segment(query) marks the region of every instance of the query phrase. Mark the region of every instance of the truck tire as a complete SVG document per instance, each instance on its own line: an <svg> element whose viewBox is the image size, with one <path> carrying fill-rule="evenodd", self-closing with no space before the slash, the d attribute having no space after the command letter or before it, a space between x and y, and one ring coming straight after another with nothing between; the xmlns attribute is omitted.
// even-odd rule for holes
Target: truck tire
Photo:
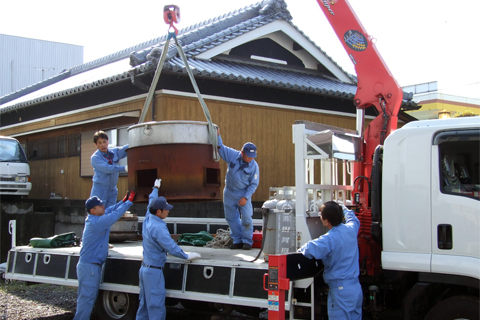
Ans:
<svg viewBox="0 0 480 320"><path fill-rule="evenodd" d="M139 298L138 294L134 294L122 292L100 290L95 304L95 308L98 318L104 320L122 319L123 320L134 320L136 317L136 313L138 308L139 302Z"/></svg>
<svg viewBox="0 0 480 320"><path fill-rule="evenodd" d="M424 320L452 320L456 319L469 320L480 319L480 305L478 297L466 296L456 296L443 300L437 304L430 310Z"/></svg>

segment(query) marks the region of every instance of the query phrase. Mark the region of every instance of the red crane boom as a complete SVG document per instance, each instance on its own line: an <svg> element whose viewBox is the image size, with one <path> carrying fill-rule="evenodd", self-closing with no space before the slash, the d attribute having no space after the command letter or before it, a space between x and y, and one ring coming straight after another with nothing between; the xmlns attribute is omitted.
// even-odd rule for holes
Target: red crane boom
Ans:
<svg viewBox="0 0 480 320"><path fill-rule="evenodd" d="M354 104L357 109L365 109L371 106L375 107L379 114L368 126L365 130L360 159L355 162L353 174L355 178L354 188L355 200L357 207L357 213L362 225L359 234L359 240L361 268L369 274L375 274L380 268L380 245L371 239L370 228L372 219L371 208L369 202L369 186L371 178L373 156L377 146L382 145L386 137L397 128L398 116L403 97L403 91L387 67L370 36L361 23L347 0L317 0L317 1L335 32L354 65L358 78L357 91L354 98Z"/></svg>

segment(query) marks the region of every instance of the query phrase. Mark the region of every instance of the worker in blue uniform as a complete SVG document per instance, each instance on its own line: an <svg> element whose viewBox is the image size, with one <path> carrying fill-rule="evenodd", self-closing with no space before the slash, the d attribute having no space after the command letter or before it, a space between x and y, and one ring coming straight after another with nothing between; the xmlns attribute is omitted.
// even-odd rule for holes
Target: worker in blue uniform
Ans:
<svg viewBox="0 0 480 320"><path fill-rule="evenodd" d="M102 272L102 266L106 260L108 252L108 243L111 226L120 219L133 203L135 195L135 191L131 191L126 194L123 200L114 205L106 209L102 200L95 196L89 198L85 204L88 215L85 222L79 261L76 268L78 281L77 308L74 320L85 320L89 319L98 293Z"/></svg>
<svg viewBox="0 0 480 320"><path fill-rule="evenodd" d="M167 253L179 258L191 260L201 258L200 254L195 252L185 253L171 237L166 224L163 220L168 216L169 212L173 207L167 201L164 197L157 195L161 184L161 179L155 179L153 190L149 196L149 203L142 228L143 246L143 260L139 273L140 293L139 297L140 301L136 316L136 320L156 320L164 320L166 317L165 298L166 294L165 287L165 281L163 270L167 257Z"/></svg>
<svg viewBox="0 0 480 320"><path fill-rule="evenodd" d="M117 186L119 173L128 172L128 166L122 166L118 165L119 161L127 156L126 150L127 150L129 146L128 144L121 147L112 148L108 148L109 142L108 135L103 131L97 131L94 135L94 142L98 150L91 155L91 163L94 172L93 183L90 196L95 196L99 197L107 208L114 205L117 201L118 191Z"/></svg>
<svg viewBox="0 0 480 320"><path fill-rule="evenodd" d="M329 286L328 301L328 316L330 320L353 320L362 319L362 307L363 295L361 286L358 279L359 273L359 264L357 235L360 227L360 223L353 211L341 206L335 202L329 201L322 206L320 213L320 218L324 226L329 229L328 233L308 242L298 250L309 259L321 259L324 265L324 281ZM345 216L345 223L342 222Z"/></svg>
<svg viewBox="0 0 480 320"><path fill-rule="evenodd" d="M223 145L222 139L220 135L220 128L217 129L219 151L219 155L227 164L227 169L223 197L225 217L229 225L233 243L229 249L239 249L250 250L253 243L253 222L252 224L253 209L251 199L259 184L259 167L255 159L257 155L257 148L253 143L249 142L245 143L241 151L238 151Z"/></svg>

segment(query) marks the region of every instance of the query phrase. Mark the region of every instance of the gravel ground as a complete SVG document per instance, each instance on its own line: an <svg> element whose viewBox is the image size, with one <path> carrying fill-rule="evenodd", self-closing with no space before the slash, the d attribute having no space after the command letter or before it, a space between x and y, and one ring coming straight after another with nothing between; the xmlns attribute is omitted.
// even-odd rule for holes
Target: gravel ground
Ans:
<svg viewBox="0 0 480 320"><path fill-rule="evenodd" d="M26 286L24 282L10 282L7 284L2 278L0 289L0 319L17 320L43 319L56 320L62 320L73 319L76 308L77 288L54 285L44 284L39 284ZM92 314L92 319L98 320L96 316Z"/></svg>
<svg viewBox="0 0 480 320"><path fill-rule="evenodd" d="M15 281L6 283L4 279L1 279L0 292L0 320L31 320L35 319L50 320L69 320L73 319L76 308L77 288L56 285L44 284L27 285L22 281ZM197 312L193 315L179 305L173 307L167 308L167 319L186 319L190 320L195 318L232 320L243 319L257 319L259 318L250 317L234 312L225 318L221 317L212 317L205 315L201 317ZM95 308L91 316L91 320L100 320L95 313ZM268 319L267 311L260 315L260 319Z"/></svg>

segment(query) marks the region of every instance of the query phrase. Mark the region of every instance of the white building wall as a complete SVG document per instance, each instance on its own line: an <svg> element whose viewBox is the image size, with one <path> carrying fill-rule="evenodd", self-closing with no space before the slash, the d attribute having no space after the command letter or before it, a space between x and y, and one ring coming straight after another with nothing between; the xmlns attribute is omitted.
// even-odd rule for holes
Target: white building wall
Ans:
<svg viewBox="0 0 480 320"><path fill-rule="evenodd" d="M69 68L83 64L83 46L41 40L0 34L0 97L11 93L54 76Z"/></svg>

